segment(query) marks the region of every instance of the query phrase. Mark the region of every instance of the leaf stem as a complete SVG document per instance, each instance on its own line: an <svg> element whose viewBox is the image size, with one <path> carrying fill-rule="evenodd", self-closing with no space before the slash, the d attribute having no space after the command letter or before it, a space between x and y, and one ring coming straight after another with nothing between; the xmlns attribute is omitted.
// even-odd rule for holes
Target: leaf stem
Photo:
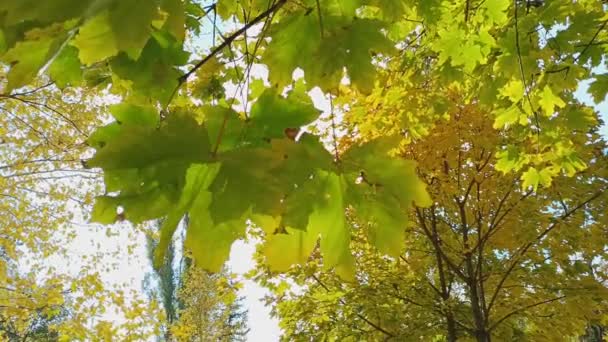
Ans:
<svg viewBox="0 0 608 342"><path fill-rule="evenodd" d="M337 141L336 127L335 120L335 115L332 96L333 95L329 94L330 107L331 113L331 123L334 152L336 161L336 163L340 163L340 159Z"/></svg>
<svg viewBox="0 0 608 342"><path fill-rule="evenodd" d="M318 0L316 0L317 13L319 18L320 34L321 38L324 38L324 28L322 14L321 10L320 1Z"/></svg>
<svg viewBox="0 0 608 342"><path fill-rule="evenodd" d="M180 87L186 82L189 77L221 51L228 46L237 38L244 33L250 28L271 15L283 6L288 0L279 0L271 6L265 11L261 13L251 21L247 23L242 27L224 39L224 41L216 47L190 70L178 78L178 83L169 98L165 107L165 108L169 106ZM209 9L209 12L215 8L213 7Z"/></svg>
<svg viewBox="0 0 608 342"><path fill-rule="evenodd" d="M536 125L537 141L537 153L540 153L540 131L541 129L537 111L535 110L531 100L527 83L525 75L521 53L520 41L519 39L518 16L518 5L517 0L514 0L514 9L515 31L515 40L517 52L518 62L522 81L524 89L524 94L528 102L533 113Z"/></svg>

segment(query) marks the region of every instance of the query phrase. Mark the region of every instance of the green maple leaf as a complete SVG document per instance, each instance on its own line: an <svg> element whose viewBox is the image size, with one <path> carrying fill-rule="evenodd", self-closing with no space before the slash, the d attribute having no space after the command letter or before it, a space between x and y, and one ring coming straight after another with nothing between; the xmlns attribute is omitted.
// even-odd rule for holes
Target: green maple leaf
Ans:
<svg viewBox="0 0 608 342"><path fill-rule="evenodd" d="M117 104L110 107L110 112L118 124L144 126L150 128L155 128L158 126L160 118L156 109L151 106L144 106L127 102L122 102L124 103Z"/></svg>
<svg viewBox="0 0 608 342"><path fill-rule="evenodd" d="M135 126L147 127L149 129L153 129L157 127L160 118L155 108L148 106L143 106L127 102L124 102L110 107L110 112L116 121L99 128L88 137L87 142L90 146L100 149L121 134L124 127Z"/></svg>
<svg viewBox="0 0 608 342"><path fill-rule="evenodd" d="M439 63L443 64L453 56L459 56L460 54L461 43L465 38L465 32L461 30L440 30L438 33L439 38L437 42L437 48L439 52Z"/></svg>
<svg viewBox="0 0 608 342"><path fill-rule="evenodd" d="M500 93L502 97L508 98L511 102L516 103L522 99L524 95L524 86L522 81L518 79L512 79L508 84L501 89Z"/></svg>
<svg viewBox="0 0 608 342"><path fill-rule="evenodd" d="M527 171L523 173L521 177L522 183L522 189L526 190L531 187L536 193L539 184L543 186L548 187L551 185L554 172L549 168L545 168L540 171L533 167L529 167Z"/></svg>
<svg viewBox="0 0 608 342"><path fill-rule="evenodd" d="M96 222L102 224L111 224L117 221L118 216L117 207L118 209L118 204L114 198L107 196L101 196L96 199L91 212L91 221Z"/></svg>
<svg viewBox="0 0 608 342"><path fill-rule="evenodd" d="M367 19L359 19L353 21L349 29L345 30L338 30L339 33L333 38L340 42L340 47L345 55L343 63L346 66L348 75L352 83L356 86L358 90L368 95L373 88L376 72L371 60L372 53L376 54L380 54L384 53L389 54L395 51L394 45L382 32L384 25L379 21ZM322 49L331 47L327 38L324 42ZM323 73L318 76L318 81L322 81Z"/></svg>
<svg viewBox="0 0 608 342"><path fill-rule="evenodd" d="M407 2L403 1L395 1L373 0L367 0L366 3L373 6L377 7L382 13L383 17L388 21L397 21L403 17L403 15L407 13L407 10L411 8ZM355 0L351 0L350 2L357 4L359 2ZM350 1L337 1L340 3Z"/></svg>
<svg viewBox="0 0 608 342"><path fill-rule="evenodd" d="M192 212L191 218L195 231L200 223L201 216L208 215L206 206L210 200L210 194L207 190L217 174L220 165L216 163L210 164L194 164L189 167L186 173L185 182L180 198L176 205L172 206L160 229L161 234L159 244L156 250L155 261L156 266L162 264L166 250L179 223L187 212ZM210 225L213 225L211 221Z"/></svg>
<svg viewBox="0 0 608 342"><path fill-rule="evenodd" d="M381 252L394 257L398 257L403 252L405 237L405 228L408 221L408 215L395 197L391 196L382 188L378 188L370 189L367 185L363 184L351 185L349 188L349 196L348 201L355 210L358 220L362 224L366 225L368 229L368 237L371 243Z"/></svg>
<svg viewBox="0 0 608 342"><path fill-rule="evenodd" d="M285 228L285 232L267 236L267 240L263 247L262 251L265 257L266 263L272 271L285 272L293 265L306 263L315 247L319 237L315 232L289 228Z"/></svg>
<svg viewBox="0 0 608 342"><path fill-rule="evenodd" d="M160 32L154 35L154 39L149 39L138 60L134 61L123 53L112 59L110 64L114 73L122 79L132 81L134 90L138 93L164 103L168 100L175 90L181 73L176 67L185 64L188 59L188 54L184 51L181 43L176 41L170 34Z"/></svg>
<svg viewBox="0 0 608 342"><path fill-rule="evenodd" d="M248 141L263 140L286 137L285 130L291 128L297 129L316 120L321 112L314 107L308 95L300 93L295 90L290 93L287 98L283 98L272 89L267 89L259 97L251 109L246 137Z"/></svg>
<svg viewBox="0 0 608 342"><path fill-rule="evenodd" d="M323 179L317 174L313 174L310 178L303 181L303 183L298 185L297 189L294 189L286 195L282 202L282 213L280 225L284 227L288 227L303 231L307 229L310 214L313 212L316 200L318 199L319 192L323 185Z"/></svg>
<svg viewBox="0 0 608 342"><path fill-rule="evenodd" d="M419 180L416 174L416 164L412 161L388 156L391 146L396 146L391 143L392 138L381 138L365 144L351 148L343 157L342 161L345 166L345 172L349 172L358 176L362 174L368 184L383 187L386 193L396 198L405 207L409 206L414 202L418 205L423 207L431 205L432 201L426 190L425 184Z"/></svg>
<svg viewBox="0 0 608 342"><path fill-rule="evenodd" d="M318 169L331 169L331 157L325 148L315 139L311 140L306 139L295 142L289 139L272 140L270 146L245 148L227 152L218 159L222 161L222 167L211 189L214 194L211 211L214 222L222 222L240 217L251 208L254 213L273 215L280 213L282 209L281 201L285 195L294 191L297 186L303 183ZM239 202L233 199L240 198Z"/></svg>
<svg viewBox="0 0 608 342"><path fill-rule="evenodd" d="M153 0L121 0L114 3L109 12L109 21L114 33L114 41L118 50L126 52L129 57L135 60L139 57L141 51L150 37L152 30L152 21L158 13L158 2Z"/></svg>
<svg viewBox="0 0 608 342"><path fill-rule="evenodd" d="M426 185L416 176L416 166L414 162L387 156L388 146L392 146L391 139L378 139L378 140L353 148L342 157L346 172L350 173L352 183L356 183L355 178L361 178L360 184L350 185L349 203L355 208L359 221L370 226L369 238L380 251L397 257L403 248L405 223L407 223L407 217L404 210L414 204L424 207L432 204L432 200L426 191Z"/></svg>
<svg viewBox="0 0 608 342"><path fill-rule="evenodd" d="M320 235L320 249L323 255L323 261L325 269L334 268L336 273L344 279L349 280L354 279L355 272L354 267L354 259L350 251L350 230L346 223L344 194L346 190L346 184L343 177L332 173L325 173L321 172L320 177L325 177L325 187L324 191L320 192L315 209L309 217L309 227L307 231L311 233L318 231Z"/></svg>
<svg viewBox="0 0 608 342"><path fill-rule="evenodd" d="M335 31L326 33L316 53L320 60L309 59L310 66L304 68L306 80L313 84L318 84L323 89L328 90L336 87L342 78L342 70L345 66L350 80L359 91L368 94L373 87L375 78L375 69L371 61L372 53L390 53L394 51L393 43L380 32L385 26L379 21L368 19L355 19L350 22L335 18Z"/></svg>
<svg viewBox="0 0 608 342"><path fill-rule="evenodd" d="M119 207L124 208L124 218L136 223L166 215L169 209L179 198L186 181L186 173L192 163L203 162L209 159L209 145L206 131L187 113L173 112L167 121L157 127L158 116L152 109L129 104L123 104L112 107L113 113L120 123L109 124L91 137L89 143L98 148L95 156L87 162L87 166L103 168L107 192L118 192L118 194L99 197L95 205L92 220L107 223L112 212L116 213Z"/></svg>
<svg viewBox="0 0 608 342"><path fill-rule="evenodd" d="M576 129L586 131L589 127L597 125L598 121L597 113L591 108L586 108L570 107L566 112L565 110L564 117L566 118L568 127L572 129Z"/></svg>
<svg viewBox="0 0 608 342"><path fill-rule="evenodd" d="M506 11L509 7L511 3L509 0L487 0L481 5L486 11L486 15L491 21L497 25L501 25L505 23L508 19L508 15L507 15Z"/></svg>
<svg viewBox="0 0 608 342"><path fill-rule="evenodd" d="M218 0L216 6L218 15L224 20L230 19L234 14L239 20L244 21L245 17L252 18L258 15L263 11L269 8L272 4L272 0L248 0L246 3L239 0Z"/></svg>
<svg viewBox="0 0 608 342"><path fill-rule="evenodd" d="M237 0L220 0L217 2L216 9L218 14L221 18L225 20L230 18L233 14L237 12L238 8L238 4Z"/></svg>
<svg viewBox="0 0 608 342"><path fill-rule="evenodd" d="M556 144L554 151L556 156L554 161L557 166L562 170L570 177L574 176L578 171L582 171L587 167L586 163L582 160L575 149L571 145L560 142Z"/></svg>
<svg viewBox="0 0 608 342"><path fill-rule="evenodd" d="M522 125L527 125L528 121L528 116L522 112L520 108L516 105L511 105L513 106L508 107L497 112L495 120L493 126L496 130L505 127L510 126L516 123L520 123Z"/></svg>
<svg viewBox="0 0 608 342"><path fill-rule="evenodd" d="M80 60L86 65L89 65L101 61L118 54L119 50L112 28L109 11L103 11L103 12L86 21L84 25L80 27L79 32L73 40L71 44L78 48Z"/></svg>
<svg viewBox="0 0 608 342"><path fill-rule="evenodd" d="M346 17L353 17L357 15L356 11L368 1L362 0L346 0L342 1L328 1L326 7L327 12L332 13L338 13Z"/></svg>
<svg viewBox="0 0 608 342"><path fill-rule="evenodd" d="M7 45L6 36L2 30L0 28L0 55L5 53L8 47Z"/></svg>
<svg viewBox="0 0 608 342"><path fill-rule="evenodd" d="M555 107L562 108L566 105L564 101L559 97L554 94L551 89L548 85L544 87L539 103L544 112L547 117L553 115Z"/></svg>
<svg viewBox="0 0 608 342"><path fill-rule="evenodd" d="M233 149L239 145L243 137L245 126L244 121L239 118L238 114L233 109L219 105L214 106L204 106L198 109L204 114L204 124L208 132L210 145L215 149L219 141L219 145L216 152L221 152Z"/></svg>
<svg viewBox="0 0 608 342"><path fill-rule="evenodd" d="M297 68L303 69L306 81L310 84L318 85L326 91L337 87L343 76L343 71L345 67L352 83L362 92L369 93L373 87L375 75L375 69L371 61L373 53L389 53L395 51L392 43L382 32L384 25L380 21L369 19L354 19L328 15L324 16L324 28L323 37L319 39L313 37L322 37L317 18L299 11L280 21L273 32L271 41L264 55L263 60L268 66L270 70L270 81L280 87L291 83L293 71ZM295 45L291 43L294 36L309 37Z"/></svg>
<svg viewBox="0 0 608 342"><path fill-rule="evenodd" d="M463 65L465 71L470 72L474 70L477 65L483 63L484 57L481 50L481 46L472 42L468 39L463 45L459 44L458 49L458 53L452 56L452 65L457 66Z"/></svg>
<svg viewBox="0 0 608 342"><path fill-rule="evenodd" d="M6 10L5 25L16 25L23 22L34 21L43 24L47 24L55 22L59 22L78 17L87 11L92 14L100 7L95 5L93 0L57 0L49 1L27 0L8 0L0 2L0 13Z"/></svg>
<svg viewBox="0 0 608 342"><path fill-rule="evenodd" d="M186 20L185 6L182 0L161 0L161 9L167 13L168 17L164 23L163 28L169 32L179 41L184 41L186 32L185 28Z"/></svg>
<svg viewBox="0 0 608 342"><path fill-rule="evenodd" d="M28 32L25 40L17 42L17 44L0 57L0 60L12 66L7 74L8 82L6 92L26 85L36 77L39 71L53 56L60 47L61 42L65 32L61 26L53 26L43 30L35 29Z"/></svg>
<svg viewBox="0 0 608 342"><path fill-rule="evenodd" d="M231 246L236 240L245 236L245 232L246 224L245 220L236 220L222 223L218 225L212 225L209 219L209 214L204 212L206 202L202 198L193 205L191 219L186 235L185 246L191 251L197 266L201 267L212 272L219 272L229 256Z"/></svg>
<svg viewBox="0 0 608 342"><path fill-rule="evenodd" d="M59 88L64 88L68 86L77 86L83 81L83 74L80 62L78 58L78 50L72 46L66 46L61 51L57 57L53 61L49 67L48 71L49 75Z"/></svg>
<svg viewBox="0 0 608 342"><path fill-rule="evenodd" d="M608 91L608 74L603 74L594 76L595 80L590 85L588 91L592 96L595 102L598 103L603 102L605 98Z"/></svg>
<svg viewBox="0 0 608 342"><path fill-rule="evenodd" d="M166 211L175 201L177 192L158 187L145 190L133 195L109 196L100 196L96 197L92 212L91 221L106 224L113 223L120 219L126 219L135 224L141 223L156 218L162 217ZM119 208L122 208L123 213L119 214Z"/></svg>
<svg viewBox="0 0 608 342"><path fill-rule="evenodd" d="M505 174L511 171L519 171L523 166L529 162L529 157L520 151L516 146L510 145L505 149L496 153L497 161L495 165L495 169Z"/></svg>
<svg viewBox="0 0 608 342"><path fill-rule="evenodd" d="M270 82L282 88L292 82L292 75L294 70L299 67L304 68L310 64L310 57L317 51L319 43L316 37L320 37L320 31L318 23L315 21L314 16L306 15L300 12L282 19L278 26L273 28L272 35L272 40L268 46L263 56L263 62L267 64L270 70L269 77ZM303 39L297 44L292 44L293 38L299 36L309 38Z"/></svg>
<svg viewBox="0 0 608 342"><path fill-rule="evenodd" d="M156 162L167 160L205 161L209 158L209 146L207 134L203 127L197 124L189 114L176 112L159 128L149 126L133 125L126 125L113 140L107 142L102 148L98 149L94 157L87 162L90 167L101 167L105 170L131 168L141 168Z"/></svg>

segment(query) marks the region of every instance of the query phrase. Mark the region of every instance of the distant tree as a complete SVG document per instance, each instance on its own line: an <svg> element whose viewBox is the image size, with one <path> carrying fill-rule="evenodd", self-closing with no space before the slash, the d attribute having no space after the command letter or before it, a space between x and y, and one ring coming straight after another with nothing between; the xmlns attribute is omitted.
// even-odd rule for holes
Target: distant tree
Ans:
<svg viewBox="0 0 608 342"><path fill-rule="evenodd" d="M580 338L580 342L602 342L607 341L603 338L606 336L606 329L604 326L597 324L590 324L587 328L584 335Z"/></svg>
<svg viewBox="0 0 608 342"><path fill-rule="evenodd" d="M175 249L173 243L167 249L167 255L160 266L154 268L152 273L147 274L144 281L144 289L150 297L156 297L162 305L165 314L165 318L162 327L165 340L171 340L171 335L169 327L173 324L177 317L177 312L179 305L176 295L177 288L181 271L180 269L176 269L173 264L175 257ZM155 251L158 245L158 240L151 234L146 235L148 258L153 261Z"/></svg>
<svg viewBox="0 0 608 342"><path fill-rule="evenodd" d="M50 312L43 309L32 310L28 319L29 323L25 329L19 329L14 321L7 319L0 320L0 336L11 342L23 342L27 341L46 342L54 342L59 341L59 334L53 326L60 324L69 317L69 313L64 305Z"/></svg>
<svg viewBox="0 0 608 342"><path fill-rule="evenodd" d="M244 297L239 297L230 304L228 309L229 313L225 326L225 330L227 333L230 341L247 341L247 333L249 332L248 323L248 312L243 303Z"/></svg>
<svg viewBox="0 0 608 342"><path fill-rule="evenodd" d="M182 286L178 292L178 298L183 306L178 312L178 319L171 327L172 334L177 341L244 341L248 331L247 324L247 312L243 309L241 300L236 296L239 284L235 282L226 271L214 274L190 265L185 271Z"/></svg>
<svg viewBox="0 0 608 342"><path fill-rule="evenodd" d="M188 255L177 255L175 244L181 241L173 241L167 248L166 256L161 264L154 267L154 273L148 275L144 286L150 295L157 297L162 304L165 314L165 320L163 324L163 340L171 341L244 341L248 331L247 324L247 310L242 307L242 299L236 295L240 285L225 268L217 273L210 273L196 266ZM153 263L158 240L152 231L147 237L148 247L148 257Z"/></svg>

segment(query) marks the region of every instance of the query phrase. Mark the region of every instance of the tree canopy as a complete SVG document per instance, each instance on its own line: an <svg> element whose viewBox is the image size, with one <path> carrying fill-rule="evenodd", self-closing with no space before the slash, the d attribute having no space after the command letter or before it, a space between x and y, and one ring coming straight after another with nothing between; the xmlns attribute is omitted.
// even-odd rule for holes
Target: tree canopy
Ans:
<svg viewBox="0 0 608 342"><path fill-rule="evenodd" d="M605 142L595 133L579 135L586 142L583 151L591 161L586 170L575 177L558 176L550 188L521 188L523 171L505 176L496 168L500 160L492 151L506 138L492 133L490 122L476 104L460 108L454 105L451 119L438 124L426 139L409 144L402 157L418 161L419 174L426 184L434 203L431 207L412 210L415 221L403 230L406 248L398 258L388 258L372 248L376 223L352 217L352 237L357 269L356 281L347 284L333 273L324 271L317 258L310 259L304 266L293 268L286 274L277 274L261 267L254 276L273 291L268 301L281 321L285 340L297 340L310 336L314 339L358 340L432 340L442 336L449 341L473 339L487 341L491 336L500 341L552 341L579 338L590 324L605 324L607 291L606 255L605 240L607 196Z"/></svg>
<svg viewBox="0 0 608 342"><path fill-rule="evenodd" d="M256 226L262 241L259 258L271 273L299 270L315 258L327 274L347 283L361 284L363 274L388 263L392 270L371 276L380 278L406 273L408 288L430 275L428 299L422 319L445 322L447 340L466 336L489 342L490 336L509 336L522 308L538 309L532 299L550 301L552 321L558 321L560 305L570 308L584 303L564 291L584 280L601 299L606 286L604 275L606 243L605 194L606 181L605 142L597 133L602 122L597 112L574 94L582 81L591 82L587 93L596 103L604 100L608 91L606 49L608 16L604 2L596 0L392 0L220 0L208 3L194 0L4 0L0 2L0 59L6 72L0 83L2 110L15 119L0 127L2 137L11 137L10 149L2 147L0 157L17 176L24 169L18 155L43 143L46 151L25 172L46 172L44 166L67 154L79 173L103 171L104 189L91 209L91 220L103 224L127 221L136 224L162 219L155 266L162 267L179 223L188 218L184 244L198 267L220 272L234 242ZM32 128L26 111L13 111L6 105L47 109L53 119L40 129ZM586 298L575 326L605 312L603 299L590 304ZM47 91L62 92L50 108L32 98ZM0 186L17 194L18 177L2 173ZM9 254L22 233L15 228L1 250ZM79 115L67 117L52 109L65 102ZM352 313L373 327L380 316L372 320L354 308ZM107 114L95 108L103 101L110 104ZM417 252L418 247L434 250L435 256ZM467 319L458 316L464 305L470 310ZM540 324L529 316L525 328ZM80 130L80 120L96 130ZM53 205L65 205L65 193ZM328 289L346 307L347 301ZM564 323L556 333L573 327Z"/></svg>

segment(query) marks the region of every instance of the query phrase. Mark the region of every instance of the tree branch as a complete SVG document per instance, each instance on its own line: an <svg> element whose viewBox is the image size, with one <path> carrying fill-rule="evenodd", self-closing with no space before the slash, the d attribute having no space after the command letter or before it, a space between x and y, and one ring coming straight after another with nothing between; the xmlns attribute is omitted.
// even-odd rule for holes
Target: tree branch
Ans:
<svg viewBox="0 0 608 342"><path fill-rule="evenodd" d="M424 232L427 237L431 242L436 250L440 254L442 258L453 272L457 275L464 281L468 279L465 275L453 261L447 256L441 247L440 242L435 239L433 235L425 223L424 218L419 208L416 208L416 213Z"/></svg>
<svg viewBox="0 0 608 342"><path fill-rule="evenodd" d="M527 83L525 75L521 53L520 41L519 40L518 17L518 5L517 0L514 0L514 11L516 48L517 52L518 62L524 89L524 94L530 106L530 108L533 112L537 129L536 131L538 140L538 151L540 154L540 124L537 111L535 110L531 100Z"/></svg>
<svg viewBox="0 0 608 342"><path fill-rule="evenodd" d="M541 240L562 222L568 219L569 217L587 204L596 199L603 194L603 190L600 190L587 199L579 204L571 210L565 213L544 230L531 241L526 244L513 254L512 261L510 265L498 283L496 289L493 294L488 306L488 313L491 309L496 302L498 295L503 288L506 281L514 269L521 257L534 245Z"/></svg>
<svg viewBox="0 0 608 342"><path fill-rule="evenodd" d="M384 329L380 326L372 322L364 316L359 313L356 313L356 316L363 320L366 323L375 329L381 332L391 338L396 336L394 334ZM329 288L317 277L313 274L311 276L325 291L330 292L331 292ZM347 305L343 299L339 299L340 303L343 305Z"/></svg>
<svg viewBox="0 0 608 342"><path fill-rule="evenodd" d="M193 74L206 63L226 47L230 45L234 40L244 33L250 28L263 20L272 14L283 6L288 0L279 0L271 6L265 11L260 14L238 30L233 33L229 36L220 44L215 48L204 58L200 61L191 69L179 78L178 81L179 83L178 88Z"/></svg>
<svg viewBox="0 0 608 342"><path fill-rule="evenodd" d="M579 55L575 58L574 63L575 63L586 53L590 46L592 46L592 45L599 34L605 27L608 22L608 20L605 20L598 29L590 41L584 48Z"/></svg>
<svg viewBox="0 0 608 342"><path fill-rule="evenodd" d="M531 304L520 308L515 310L504 316L489 327L489 331L492 331L494 329L501 323L510 317L531 308L556 301L564 298L567 296L563 295L565 296L561 296L554 298Z"/></svg>

